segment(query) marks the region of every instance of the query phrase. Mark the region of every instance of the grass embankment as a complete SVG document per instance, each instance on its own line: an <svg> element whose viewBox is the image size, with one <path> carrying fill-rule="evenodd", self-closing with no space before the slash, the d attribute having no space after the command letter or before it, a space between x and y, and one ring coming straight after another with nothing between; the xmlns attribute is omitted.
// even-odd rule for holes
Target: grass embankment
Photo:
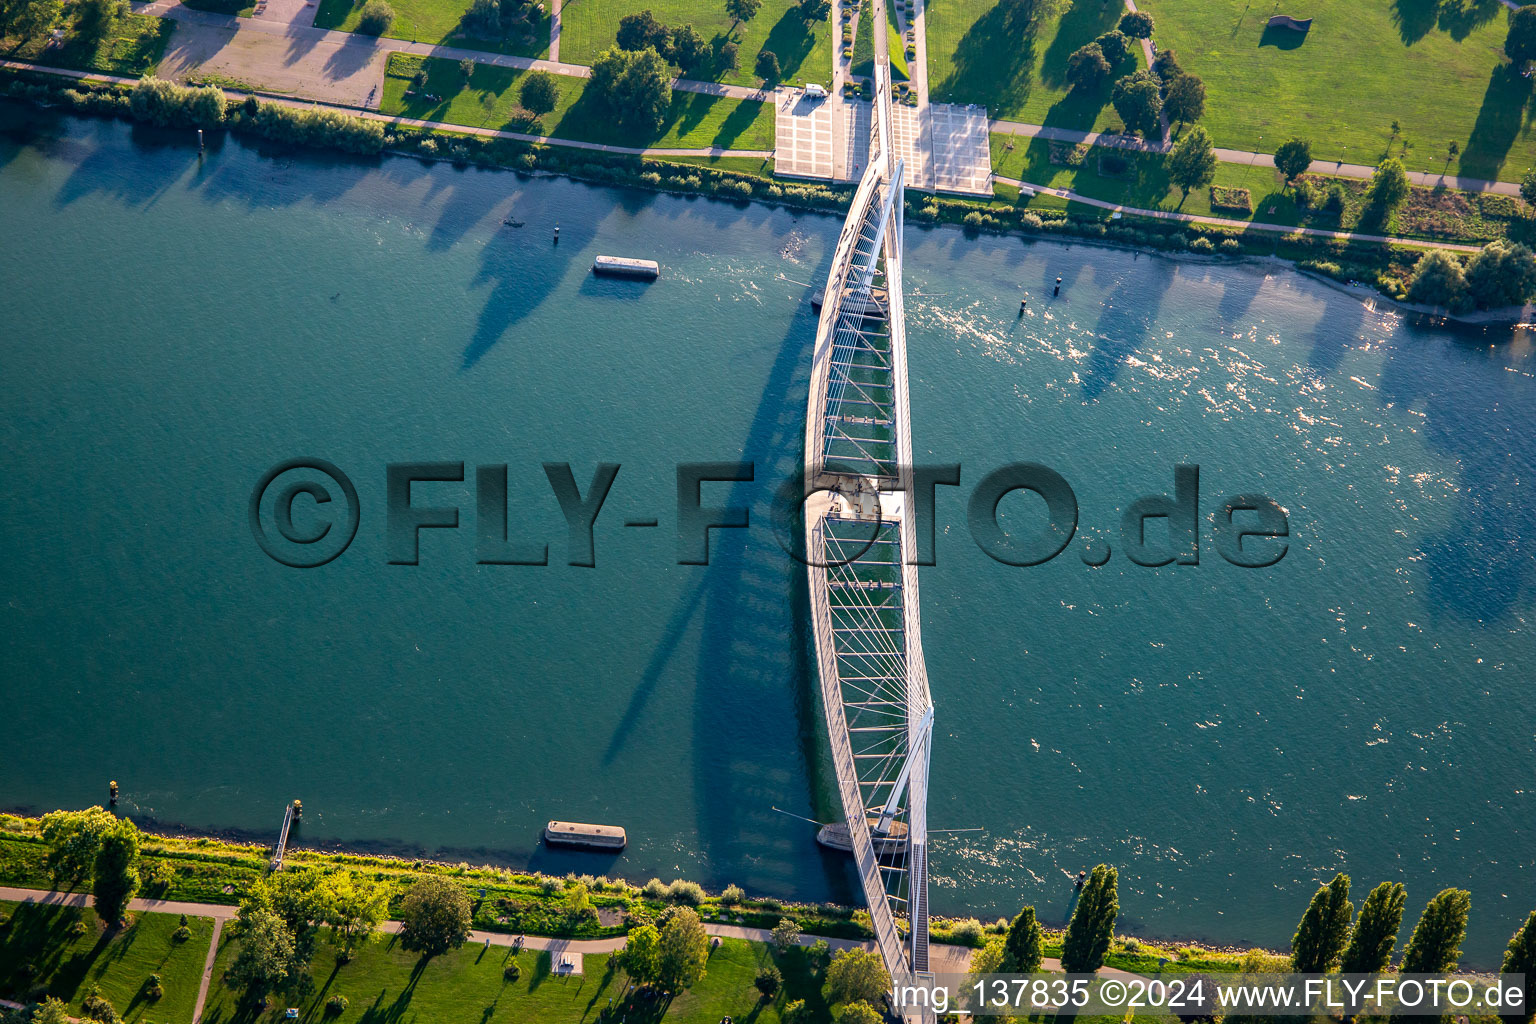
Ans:
<svg viewBox="0 0 1536 1024"><path fill-rule="evenodd" d="M663 129L649 134L620 128L587 90L588 80L558 75L559 99L556 109L535 120L518 103L522 77L528 72L478 63L467 82L457 62L397 53L390 56L380 108L383 112L430 120L626 147L770 150L773 146L774 112L770 104L675 90ZM419 72L425 76L420 85L412 81ZM439 100L427 99L427 94L443 97Z"/></svg>
<svg viewBox="0 0 1536 1024"><path fill-rule="evenodd" d="M64 38L58 46L49 46L46 36L24 41L0 37L0 58L72 70L93 71L131 77L146 74L156 69L174 29L174 22L157 17L129 14L116 19L104 29L94 30L84 22L81 15L73 14L66 18Z"/></svg>
<svg viewBox="0 0 1536 1024"><path fill-rule="evenodd" d="M690 23L715 52L733 37L739 48L736 70L715 66L688 75L732 84L755 87L765 81L754 73L758 55L763 49L774 53L779 61L783 83L817 82L831 86L834 27L826 20L808 21L801 16L796 0L765 0L756 16L749 22L737 24L726 14L724 0L573 0L562 7L561 60L566 62L591 65L603 49L614 44L621 17L649 8L657 20L673 28Z"/></svg>
<svg viewBox="0 0 1536 1024"><path fill-rule="evenodd" d="M1310 207L1298 204L1296 189L1288 189L1272 167L1219 163L1214 185L1218 189L1247 189L1250 209L1213 206L1211 188L1192 190L1187 197L1169 182L1164 156L1098 147L1072 147L1042 139L996 134L992 136L992 165L997 174L1129 206L1240 220L1324 229L1395 234L1408 237L1475 244L1504 236L1527 242L1533 233L1522 202L1508 196L1416 187L1390 222L1383 224L1369 217L1368 181L1315 174L1304 176L1316 199ZM1322 207L1327 191L1337 182L1345 192L1343 212L1332 212ZM1038 196L1029 205L1060 205L1056 197ZM1061 161L1080 160L1075 167Z"/></svg>
<svg viewBox="0 0 1536 1024"><path fill-rule="evenodd" d="M463 21L471 6L470 0L389 0L395 17L384 35L391 38L432 43L527 57L543 57L548 55L550 28L548 1L522 29L502 38L488 38L468 27ZM320 0L314 23L316 27L354 32L358 29L365 0Z"/></svg>
<svg viewBox="0 0 1536 1024"><path fill-rule="evenodd" d="M1242 0L1149 0L1142 6L1155 17L1157 45L1175 49L1185 69L1203 77L1208 90L1205 123L1219 146L1269 152L1292 134L1310 140L1318 158L1374 165L1388 151L1399 157L1405 140L1411 145L1403 159L1410 170L1441 171L1446 165L1448 142L1456 141L1462 154L1449 168L1469 176L1517 181L1536 160L1536 127L1532 126L1531 83L1502 61L1507 11L1497 0L1399 0L1393 4L1362 0L1313 0L1302 8L1279 11L1315 19L1307 34L1264 27L1272 9ZM1396 119L1403 129L1395 138L1391 126Z"/></svg>
<svg viewBox="0 0 1536 1024"><path fill-rule="evenodd" d="M1124 10L1120 3L1075 3L1059 16L1034 27L1010 22L1010 12L1030 7L1010 0L933 0L926 7L928 80L933 101L986 105L990 117L1085 130L1118 130L1122 124L1109 103L1111 88L1109 81L1089 92L1070 90L1065 76L1068 56L1075 50L1115 26ZM1133 46L1131 55L1114 69L1116 77L1132 72L1144 62L1139 46Z"/></svg>
<svg viewBox="0 0 1536 1024"><path fill-rule="evenodd" d="M182 1024L190 1023L212 930L211 918L188 918L189 938L177 942L178 915L135 913L127 928L108 930L92 910L57 906L0 902L0 916L7 918L0 930L0 993L19 1002L47 994L71 1004L73 1014L80 1015L82 1002L95 986L129 1022L145 1019ZM159 974L164 995L156 1001L147 998L150 974Z"/></svg>

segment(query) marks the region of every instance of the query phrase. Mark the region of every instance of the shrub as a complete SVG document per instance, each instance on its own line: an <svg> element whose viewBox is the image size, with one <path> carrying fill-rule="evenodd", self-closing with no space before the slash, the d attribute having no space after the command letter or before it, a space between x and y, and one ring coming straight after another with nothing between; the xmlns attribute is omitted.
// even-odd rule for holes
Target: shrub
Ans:
<svg viewBox="0 0 1536 1024"><path fill-rule="evenodd" d="M771 932L772 941L781 953L785 952L797 944L801 933L799 925L795 920L786 917L781 919Z"/></svg>
<svg viewBox="0 0 1536 1024"><path fill-rule="evenodd" d="M642 892L645 897L652 900L662 900L666 898L667 894L667 886L658 878L652 878L646 882L642 888Z"/></svg>
<svg viewBox="0 0 1536 1024"><path fill-rule="evenodd" d="M1311 208L1317 202L1317 192L1315 187L1310 181L1302 180L1294 185L1293 194L1294 200L1297 206L1303 209Z"/></svg>
<svg viewBox="0 0 1536 1024"><path fill-rule="evenodd" d="M739 903L744 897L744 892L738 885L730 884L723 891L720 899L722 904L729 906Z"/></svg>
<svg viewBox="0 0 1536 1024"><path fill-rule="evenodd" d="M1041 230L1043 223L1041 219L1037 214L1031 212L1026 212L1020 216L1020 224L1027 229L1032 230Z"/></svg>
<svg viewBox="0 0 1536 1024"><path fill-rule="evenodd" d="M979 230L983 223L982 213L973 210L965 215L963 222L965 227L972 230Z"/></svg>
<svg viewBox="0 0 1536 1024"><path fill-rule="evenodd" d="M539 883L539 887L542 893L546 895L553 895L561 892L564 886L562 880L552 877L540 877Z"/></svg>
<svg viewBox="0 0 1536 1024"><path fill-rule="evenodd" d="M1210 203L1213 209L1222 209L1238 211L1246 213L1252 211L1251 192L1245 188L1212 185L1210 189Z"/></svg>
<svg viewBox="0 0 1536 1024"><path fill-rule="evenodd" d="M388 31L392 24L394 16L394 12L386 0L367 0L362 9L358 26L360 32L377 36L383 34Z"/></svg>
<svg viewBox="0 0 1536 1024"><path fill-rule="evenodd" d="M1202 254L1209 254L1214 252L1215 247L1209 238L1203 237L1197 237L1190 242L1189 247L1191 251Z"/></svg>
<svg viewBox="0 0 1536 1024"><path fill-rule="evenodd" d="M698 883L677 879L668 886L666 893L667 897L674 902L690 906L699 906L704 900L705 894L702 888ZM700 184L699 179L693 178L694 188Z"/></svg>
<svg viewBox="0 0 1536 1024"><path fill-rule="evenodd" d="M327 1016L339 1016L348 1007L348 999L343 995L337 994L331 996L327 1001L325 1005L325 1012Z"/></svg>
<svg viewBox="0 0 1536 1024"><path fill-rule="evenodd" d="M1323 205L1328 212L1339 215L1344 209L1347 199L1346 190L1342 184L1335 182L1329 189Z"/></svg>
<svg viewBox="0 0 1536 1024"><path fill-rule="evenodd" d="M85 936L89 930L89 927L83 919L78 918L73 921L68 930L68 932L71 936L76 938Z"/></svg>
<svg viewBox="0 0 1536 1024"><path fill-rule="evenodd" d="M983 934L983 927L979 919L972 918L955 922L950 929L950 939L954 944L970 946L980 945Z"/></svg>
<svg viewBox="0 0 1536 1024"><path fill-rule="evenodd" d="M754 981L754 985L759 991L764 999L772 999L777 993L782 985L782 975L776 966L770 964L759 970Z"/></svg>
<svg viewBox="0 0 1536 1024"><path fill-rule="evenodd" d="M144 992L146 998L151 1001L157 1001L162 998L164 994L164 990L161 977L158 973L151 973L148 978L145 985Z"/></svg>
<svg viewBox="0 0 1536 1024"><path fill-rule="evenodd" d="M780 1015L780 1020L785 1024L809 1024L812 1018L811 1013L807 1008L804 1000L797 999L786 1004Z"/></svg>
<svg viewBox="0 0 1536 1024"><path fill-rule="evenodd" d="M520 969L515 960L508 962L504 969L503 973L505 981L514 982L520 978Z"/></svg>
<svg viewBox="0 0 1536 1024"><path fill-rule="evenodd" d="M1231 238L1226 238L1220 244L1220 248L1222 252L1230 255L1239 255L1242 251L1242 245L1237 239Z"/></svg>

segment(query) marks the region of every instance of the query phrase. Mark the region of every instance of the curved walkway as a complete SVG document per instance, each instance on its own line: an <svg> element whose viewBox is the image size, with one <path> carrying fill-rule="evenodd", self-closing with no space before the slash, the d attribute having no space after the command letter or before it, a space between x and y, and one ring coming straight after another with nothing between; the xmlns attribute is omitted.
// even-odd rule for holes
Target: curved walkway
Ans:
<svg viewBox="0 0 1536 1024"><path fill-rule="evenodd" d="M994 176L993 181L1031 190L1038 194L1051 195L1103 209L1145 217L1236 228L1242 230L1256 230L1288 234L1295 233L1332 239L1377 242L1413 247L1442 249L1462 253L1475 253L1481 251L1481 246L1437 242L1403 237L1341 231L1258 222L1131 207L1083 195L1069 190L1043 186L1004 176Z"/></svg>

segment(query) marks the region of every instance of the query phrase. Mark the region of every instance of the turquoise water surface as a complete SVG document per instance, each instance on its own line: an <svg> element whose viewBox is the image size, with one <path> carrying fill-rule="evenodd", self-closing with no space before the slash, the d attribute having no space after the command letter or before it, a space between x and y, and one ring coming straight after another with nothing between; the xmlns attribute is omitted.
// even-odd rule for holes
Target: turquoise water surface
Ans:
<svg viewBox="0 0 1536 1024"><path fill-rule="evenodd" d="M799 466L813 324L805 291L825 276L837 219L393 159L362 164L217 139L202 161L179 134L10 108L0 111L0 443L7 483L0 498L0 697L12 742L0 761L0 804L37 810L100 802L109 777L123 783L123 811L159 824L272 835L287 799L305 800L304 839L634 877L682 876L800 899L853 898L847 867L773 806L813 817L834 814L807 635L803 575L768 526L773 485ZM1529 700L1536 533L1536 359L1525 336L1417 325L1274 266L1206 264L912 227L907 237L913 422L918 461L962 463L962 488L939 488L937 565L922 572L923 635L937 713L930 823L983 830L934 837L934 910L998 916L1031 901L1059 922L1077 869L1105 859L1120 866L1124 929L1150 935L1283 946L1318 880L1347 869L1359 887L1400 878L1414 908L1445 885L1473 891L1468 958L1487 965L1536 899L1536 722ZM1119 552L1119 512L1139 495L1172 491L1175 463L1198 463L1203 517L1228 493L1264 492L1289 512L1289 553L1272 569L1240 569L1216 557L1207 523L1200 565L1142 569ZM1075 487L1082 533L1116 549L1104 568L1086 567L1076 545L1048 565L1015 569L987 559L968 538L964 503L982 475L1012 460L1047 463ZM251 490L269 466L299 455L329 459L355 482L362 512L355 542L325 567L291 570L261 554L247 520ZM705 485L705 504L751 506L754 528L714 533L709 567L676 564L676 463L754 462L755 481ZM416 484L415 503L459 507L460 529L423 531L418 566L387 564L384 466L399 461L465 462L467 482ZM477 565L474 466L507 463L513 529L550 546L549 566ZM598 462L622 465L596 525L596 568L569 567L565 524L540 464L567 461L584 493ZM622 857L548 854L536 842L549 817L623 823L632 840ZM651 286L591 278L597 252L659 259L664 277ZM1003 520L1026 529L1035 509L1011 496Z"/></svg>

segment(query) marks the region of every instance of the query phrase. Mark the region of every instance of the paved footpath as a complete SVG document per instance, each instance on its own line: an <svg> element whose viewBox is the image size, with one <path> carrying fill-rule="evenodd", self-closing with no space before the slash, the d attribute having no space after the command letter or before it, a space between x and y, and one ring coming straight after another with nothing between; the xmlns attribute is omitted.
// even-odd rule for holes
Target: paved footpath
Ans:
<svg viewBox="0 0 1536 1024"><path fill-rule="evenodd" d="M129 905L132 911L177 914L214 919L214 929L193 1015L194 1022L200 1019L212 979L214 962L224 924L238 917L238 908L233 906L135 898ZM626 940L622 936L597 939L569 939L538 936L515 936L507 933L473 930L465 944L547 951L556 956L566 953L582 956L589 954L609 954L623 948ZM90 906L90 893L49 891L0 886L0 900L77 907ZM931 969L939 973L966 973L973 949L934 943L930 948ZM705 922L705 931L712 936L765 943L773 941L771 930ZM829 938L826 943L834 951L856 948L874 950L874 942ZM377 930L383 934L398 934L402 927L400 921L384 921ZM797 941L800 946L809 946L822 939L818 936L802 934ZM1045 960L1042 970L1059 970L1059 960ZM1131 976L1107 967L1103 976Z"/></svg>
<svg viewBox="0 0 1536 1024"><path fill-rule="evenodd" d="M1406 246L1441 249L1464 253L1480 252L1481 246L1436 242L1403 237L1339 231L1199 215L1131 207L1087 196L1068 190L1039 185L1018 179L995 175L993 181L1028 189L1040 194L1051 195L1103 209L1152 218L1268 232L1295 233L1332 239L1383 242Z"/></svg>
<svg viewBox="0 0 1536 1024"><path fill-rule="evenodd" d="M373 109L345 109L341 112L391 125L444 130L462 134L499 138L616 154L655 157L740 157L765 160L773 156L772 150L745 150L714 148L695 149L677 148L634 148L541 136L384 114ZM132 85L137 79L91 72L55 68L23 62L0 60L0 68L34 71L77 79ZM271 102L300 109L322 108L335 109L332 105L317 101L293 99L266 94L265 99ZM237 90L226 90L227 95L238 98L246 94Z"/></svg>
<svg viewBox="0 0 1536 1024"><path fill-rule="evenodd" d="M257 33L283 41L285 66L291 67L309 52L320 50L326 59L313 70L318 80L335 75L338 69L377 64L381 70L388 53L402 52L457 61L468 58L478 63L521 70L540 69L571 77L589 78L591 68L554 59L529 58L415 41L408 41L312 27L301 24L224 15L187 8L177 0L156 0L132 4L133 13L158 16L179 24L168 55L174 57L178 48L201 50L196 37L208 35L217 47L236 56L242 34ZM677 78L671 83L675 90L746 100L772 101L772 89L757 89ZM219 70L241 80L274 71L261 59L242 74L237 61ZM382 86L382 70L377 83Z"/></svg>

